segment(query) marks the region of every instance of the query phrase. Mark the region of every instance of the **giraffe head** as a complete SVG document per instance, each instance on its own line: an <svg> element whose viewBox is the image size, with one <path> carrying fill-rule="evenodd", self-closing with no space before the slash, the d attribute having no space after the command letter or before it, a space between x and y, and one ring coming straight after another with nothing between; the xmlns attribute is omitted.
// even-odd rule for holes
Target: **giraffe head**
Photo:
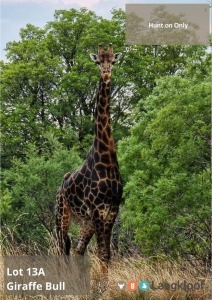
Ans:
<svg viewBox="0 0 212 300"><path fill-rule="evenodd" d="M115 62L120 58L121 54L122 53L113 53L113 47L112 43L110 43L107 50L103 50L103 48L102 44L99 44L98 49L98 54L90 54L91 59L97 64L98 64L101 72L101 76L102 78L105 82L109 82L110 80L112 67Z"/></svg>

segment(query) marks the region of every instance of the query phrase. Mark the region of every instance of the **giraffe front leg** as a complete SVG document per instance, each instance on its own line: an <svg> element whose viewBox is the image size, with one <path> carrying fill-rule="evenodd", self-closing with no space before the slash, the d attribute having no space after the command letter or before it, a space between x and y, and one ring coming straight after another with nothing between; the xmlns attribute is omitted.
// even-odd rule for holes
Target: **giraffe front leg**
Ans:
<svg viewBox="0 0 212 300"><path fill-rule="evenodd" d="M111 256L111 252L110 247L112 230L116 217L118 213L118 208L114 208L109 213L105 219L102 218L95 222L95 231L97 242L98 252L98 256L100 260L102 272L107 277L108 272L108 268L110 261Z"/></svg>
<svg viewBox="0 0 212 300"><path fill-rule="evenodd" d="M96 233L95 231L96 236L98 251L98 256L100 260L100 262L102 273L106 275L107 277L109 263L110 263L111 254L110 249L111 233L112 231L113 223L108 222L110 223L99 222L96 227Z"/></svg>
<svg viewBox="0 0 212 300"><path fill-rule="evenodd" d="M59 255L68 255L70 254L71 242L68 233L71 217L71 213L70 208L67 203L63 194L61 193L57 195L56 215L56 232L57 246L57 250Z"/></svg>
<svg viewBox="0 0 212 300"><path fill-rule="evenodd" d="M80 255L84 255L84 254L86 250L87 246L89 243L95 231L95 229L93 225L92 221L91 221L86 220L82 222L80 226L80 237L75 248L73 252L76 254Z"/></svg>

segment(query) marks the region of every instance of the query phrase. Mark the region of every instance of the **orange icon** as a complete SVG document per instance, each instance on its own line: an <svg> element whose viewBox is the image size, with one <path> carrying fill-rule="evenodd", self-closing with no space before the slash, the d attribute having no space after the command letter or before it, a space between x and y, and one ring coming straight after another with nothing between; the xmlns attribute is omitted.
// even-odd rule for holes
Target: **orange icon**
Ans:
<svg viewBox="0 0 212 300"><path fill-rule="evenodd" d="M137 290L138 288L138 283L134 280L130 280L127 284L127 286L128 290L133 291Z"/></svg>

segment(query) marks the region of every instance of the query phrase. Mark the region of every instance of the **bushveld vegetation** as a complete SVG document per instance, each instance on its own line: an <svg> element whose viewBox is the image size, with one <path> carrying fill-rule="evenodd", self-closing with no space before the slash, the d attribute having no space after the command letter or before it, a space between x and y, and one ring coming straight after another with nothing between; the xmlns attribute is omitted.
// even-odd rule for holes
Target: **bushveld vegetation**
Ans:
<svg viewBox="0 0 212 300"><path fill-rule="evenodd" d="M41 253L49 253L54 229L54 206L56 192L65 173L77 168L84 160L93 138L93 114L99 74L89 57L89 53L96 53L97 45L100 41L106 45L112 41L116 52L122 52L122 56L118 65L114 67L112 80L111 119L113 134L117 144L118 157L124 185L124 196L119 218L113 232L119 243L119 253L111 267L109 287L106 291L93 290L95 299L209 299L208 291L202 290L200 294L159 292L139 293L121 292L114 288L114 282L121 280L152 278L175 281L179 278L188 278L192 282L198 278L208 280L211 259L210 244L210 114L211 82L211 56L206 46L125 46L125 16L122 10L113 10L111 20L104 19L83 8L78 11L73 9L56 11L53 20L42 29L29 24L20 31L20 41L7 43L7 62L1 61L1 100L2 160L1 239L3 255L32 254L32 249ZM77 236L78 228L75 224L70 231L74 240ZM88 249L96 267L93 245Z"/></svg>

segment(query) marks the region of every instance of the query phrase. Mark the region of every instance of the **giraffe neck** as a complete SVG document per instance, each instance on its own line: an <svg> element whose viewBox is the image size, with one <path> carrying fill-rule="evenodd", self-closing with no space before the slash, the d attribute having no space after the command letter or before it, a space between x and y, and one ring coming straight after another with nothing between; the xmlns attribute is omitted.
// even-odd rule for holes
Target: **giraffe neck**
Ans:
<svg viewBox="0 0 212 300"><path fill-rule="evenodd" d="M110 117L110 81L106 82L101 78L100 80L98 93L97 96L97 102L95 110L95 136L94 145L97 151L100 153L108 151L115 152L115 148L113 138L111 134Z"/></svg>

